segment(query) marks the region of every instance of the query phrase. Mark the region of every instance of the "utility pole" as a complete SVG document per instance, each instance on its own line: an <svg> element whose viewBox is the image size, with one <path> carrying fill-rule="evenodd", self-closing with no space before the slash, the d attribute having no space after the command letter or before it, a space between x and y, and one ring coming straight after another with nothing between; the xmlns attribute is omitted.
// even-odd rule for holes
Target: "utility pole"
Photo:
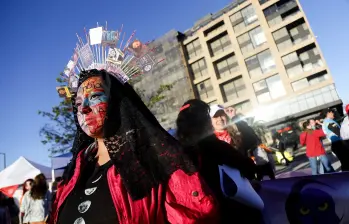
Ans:
<svg viewBox="0 0 349 224"><path fill-rule="evenodd" d="M0 152L1 155L3 155L4 166L4 170L6 167L6 155L7 154L3 153Z"/></svg>

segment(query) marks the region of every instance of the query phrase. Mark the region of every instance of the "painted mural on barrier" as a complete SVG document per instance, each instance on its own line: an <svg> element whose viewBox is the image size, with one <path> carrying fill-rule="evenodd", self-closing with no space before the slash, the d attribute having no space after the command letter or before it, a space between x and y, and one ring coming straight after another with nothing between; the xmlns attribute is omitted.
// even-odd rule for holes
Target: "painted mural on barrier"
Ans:
<svg viewBox="0 0 349 224"><path fill-rule="evenodd" d="M280 179L272 181L263 181L260 193L265 205L264 209L265 223L268 224L315 224L332 224L349 223L349 172L341 173L323 175Z"/></svg>

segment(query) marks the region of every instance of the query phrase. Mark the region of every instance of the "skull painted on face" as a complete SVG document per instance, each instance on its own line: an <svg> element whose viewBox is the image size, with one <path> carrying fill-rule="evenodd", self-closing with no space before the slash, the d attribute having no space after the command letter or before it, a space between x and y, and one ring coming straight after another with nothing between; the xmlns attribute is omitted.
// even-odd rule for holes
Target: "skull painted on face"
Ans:
<svg viewBox="0 0 349 224"><path fill-rule="evenodd" d="M108 105L108 100L104 90L102 78L97 76L89 78L81 84L78 90L76 100L77 112L77 116L79 124L83 131L89 136L94 138L98 138L103 137L103 127L106 116Z"/></svg>

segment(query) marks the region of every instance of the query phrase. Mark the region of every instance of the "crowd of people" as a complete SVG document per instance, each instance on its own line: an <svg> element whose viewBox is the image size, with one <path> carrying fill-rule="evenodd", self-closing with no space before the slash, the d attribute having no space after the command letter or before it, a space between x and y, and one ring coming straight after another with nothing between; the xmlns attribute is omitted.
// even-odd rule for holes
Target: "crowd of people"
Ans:
<svg viewBox="0 0 349 224"><path fill-rule="evenodd" d="M198 99L189 100L181 107L176 121L177 129L174 137L161 127L159 123L134 90L128 83L122 83L104 70L81 71L77 93L72 99L73 110L77 131L72 150L73 158L64 173L62 180L54 186L54 196L49 192L45 177L41 174L23 184L23 197L20 203L20 216L22 223L41 224L48 222L57 224L140 223L230 223L234 220L244 220L243 223L263 223L262 210L242 200L234 200L234 195L240 189L231 175L230 186L221 183L227 181L227 175L218 168L222 166L227 166L240 173L240 178L246 179L257 193L260 187L259 182L266 176L275 180L275 169L270 150L253 129L233 107L225 108L219 105L210 105ZM348 170L348 157L345 141L340 137L349 135L347 119L342 127L334 120L333 111L328 110L320 128L320 121L307 121L303 123L304 132L300 136L300 143L306 146L306 152L313 170L313 174L317 174L316 162L318 157L328 173L334 171L327 158L321 139L325 136L331 140L331 147L342 165L342 170ZM291 163L284 154L286 148L295 146L285 140L285 136L281 132L272 138L278 142L278 146L287 164ZM8 217L10 212L1 198L0 209L0 217Z"/></svg>
<svg viewBox="0 0 349 224"><path fill-rule="evenodd" d="M49 190L46 178L43 174L39 174L33 179L28 179L21 185L22 189L22 193L19 199L18 205L16 204L13 197L8 197L0 191L0 224L44 224L48 220L51 204L51 193Z"/></svg>
<svg viewBox="0 0 349 224"><path fill-rule="evenodd" d="M217 166L226 165L239 171L243 177L251 181L252 186L258 190L257 172L261 175L270 171L266 166L256 166L250 155L260 156L253 151L262 143L248 124L234 116L229 117L223 108L217 105L211 107L201 100L190 100L183 105L178 113L176 139L164 130L130 85L121 83L107 72L97 70L81 71L77 95L72 100L77 132L73 148L73 158L65 172L62 181L58 186L50 218L51 223L227 223L231 223L231 211L239 210L239 216L250 223L258 223L262 221L262 215L260 210L229 198L222 193L221 174ZM103 206L103 213L99 210Z"/></svg>
<svg viewBox="0 0 349 224"><path fill-rule="evenodd" d="M300 136L300 144L306 146L306 154L309 159L311 169L314 176L320 173L318 159L323 168L325 173L331 173L335 171L332 166L325 149L324 142L323 140L325 139L329 140L331 152L337 157L341 164L341 171L349 171L349 126L348 121L349 109L349 105L346 105L345 109L346 115L341 125L339 124L342 119L339 117L335 118L336 111L330 108L323 110L320 116L314 119L310 119L302 122L303 131Z"/></svg>

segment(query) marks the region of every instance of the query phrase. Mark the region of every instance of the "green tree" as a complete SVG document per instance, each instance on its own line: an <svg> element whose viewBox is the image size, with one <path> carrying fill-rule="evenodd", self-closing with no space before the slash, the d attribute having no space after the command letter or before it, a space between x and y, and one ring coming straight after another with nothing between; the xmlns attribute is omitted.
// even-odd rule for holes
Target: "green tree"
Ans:
<svg viewBox="0 0 349 224"><path fill-rule="evenodd" d="M76 129L74 118L72 111L71 101L68 99L64 99L56 106L54 106L50 112L40 111L37 113L41 116L49 120L40 130L40 135L42 139L42 143L48 146L48 149L51 155L67 152L71 149L75 135ZM159 102L166 98L166 92L171 90L174 84L168 84L166 85L160 85L160 87L150 95L146 95L144 90L138 89L136 88L135 90L140 96L148 108L151 109ZM60 78L57 78L57 82L61 85L65 84L64 80Z"/></svg>

